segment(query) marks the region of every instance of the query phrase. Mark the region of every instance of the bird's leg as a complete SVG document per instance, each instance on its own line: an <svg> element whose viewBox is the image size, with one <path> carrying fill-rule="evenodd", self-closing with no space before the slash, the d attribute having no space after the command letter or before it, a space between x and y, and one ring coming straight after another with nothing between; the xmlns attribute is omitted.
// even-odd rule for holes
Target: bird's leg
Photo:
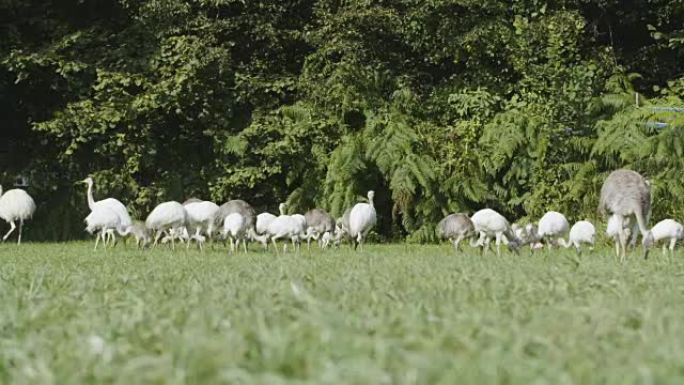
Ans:
<svg viewBox="0 0 684 385"><path fill-rule="evenodd" d="M159 239L160 239L163 234L163 231L159 230L157 230L154 241L153 246L154 249L158 244Z"/></svg>
<svg viewBox="0 0 684 385"><path fill-rule="evenodd" d="M671 254L674 250L675 244L676 244L677 238L673 238L670 240L670 244L669 249Z"/></svg>
<svg viewBox="0 0 684 385"><path fill-rule="evenodd" d="M10 230L3 236L2 241L4 242L11 234L14 230L15 230L16 226L14 221L10 221Z"/></svg>
<svg viewBox="0 0 684 385"><path fill-rule="evenodd" d="M96 251L98 246L101 235L101 233L98 233L97 232L95 245L93 251Z"/></svg>
<svg viewBox="0 0 684 385"><path fill-rule="evenodd" d="M464 236L463 234L459 234L455 240L454 243L454 248L457 253L459 250L459 245L462 240L463 240Z"/></svg>
<svg viewBox="0 0 684 385"><path fill-rule="evenodd" d="M271 240L273 244L274 248L276 252L276 255L279 255L279 251L278 250L276 241L276 237L272 237Z"/></svg>
<svg viewBox="0 0 684 385"><path fill-rule="evenodd" d="M24 219L20 219L19 229L18 238L18 245L21 244L22 232Z"/></svg>
<svg viewBox="0 0 684 385"><path fill-rule="evenodd" d="M626 255L627 235L624 230L624 229L621 228L619 232L620 253L620 261L621 263L625 261Z"/></svg>
<svg viewBox="0 0 684 385"><path fill-rule="evenodd" d="M21 245L21 230L24 226L24 221L25 220L21 219L19 221L19 239L17 241L17 245Z"/></svg>
<svg viewBox="0 0 684 385"><path fill-rule="evenodd" d="M247 243L245 238L243 236L242 240L243 248L246 255L248 252L247 247Z"/></svg>
<svg viewBox="0 0 684 385"><path fill-rule="evenodd" d="M500 257L500 251L501 239L502 235L501 233L497 233L496 236L496 245L497 257Z"/></svg>

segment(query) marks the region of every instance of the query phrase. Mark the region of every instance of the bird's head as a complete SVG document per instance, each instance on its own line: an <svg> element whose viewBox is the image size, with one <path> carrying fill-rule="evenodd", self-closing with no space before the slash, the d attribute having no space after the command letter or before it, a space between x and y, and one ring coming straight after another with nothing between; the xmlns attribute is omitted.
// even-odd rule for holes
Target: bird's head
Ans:
<svg viewBox="0 0 684 385"><path fill-rule="evenodd" d="M651 248L655 241L653 235L651 231L647 231L647 232L643 238L642 245L644 249L644 258L647 259L648 257L650 247Z"/></svg>
<svg viewBox="0 0 684 385"><path fill-rule="evenodd" d="M93 184L93 180L92 177L88 177L86 178L79 182L79 183L83 183L87 185L91 185Z"/></svg>
<svg viewBox="0 0 684 385"><path fill-rule="evenodd" d="M369 202L372 202L374 198L374 192L373 190L369 190L367 195Z"/></svg>

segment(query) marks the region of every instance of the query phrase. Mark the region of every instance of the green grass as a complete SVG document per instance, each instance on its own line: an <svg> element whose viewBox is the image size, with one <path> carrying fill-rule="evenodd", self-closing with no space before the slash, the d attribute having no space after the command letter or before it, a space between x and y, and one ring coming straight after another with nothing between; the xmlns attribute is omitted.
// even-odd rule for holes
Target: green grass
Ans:
<svg viewBox="0 0 684 385"><path fill-rule="evenodd" d="M260 252L230 256L224 251L191 252L162 249L145 252L120 247L105 253L92 253L92 243L0 245L0 384L251 384L415 384L684 384L684 265L680 255L667 262L657 251L648 262L632 256L625 265L615 263L609 247L576 260L572 252L515 256L510 254L479 256L468 248L465 254L456 256L448 246L375 245L358 254L345 247L335 251L282 255Z"/></svg>

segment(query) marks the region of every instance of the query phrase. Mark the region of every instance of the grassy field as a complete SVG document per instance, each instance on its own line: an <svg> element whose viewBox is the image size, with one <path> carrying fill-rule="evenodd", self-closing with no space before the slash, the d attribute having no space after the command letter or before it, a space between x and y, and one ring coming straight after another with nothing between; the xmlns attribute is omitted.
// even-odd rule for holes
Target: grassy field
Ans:
<svg viewBox="0 0 684 385"><path fill-rule="evenodd" d="M260 252L230 256L224 251L140 251L122 248L94 254L91 243L0 245L0 384L288 384L635 384L684 384L684 264L679 255L668 261L657 252L648 262L634 257L618 266L608 248L576 259L572 252L515 256L510 254L481 256L470 251L456 256L448 246L386 245L369 246L363 253L352 253L348 247L335 251L282 255Z"/></svg>

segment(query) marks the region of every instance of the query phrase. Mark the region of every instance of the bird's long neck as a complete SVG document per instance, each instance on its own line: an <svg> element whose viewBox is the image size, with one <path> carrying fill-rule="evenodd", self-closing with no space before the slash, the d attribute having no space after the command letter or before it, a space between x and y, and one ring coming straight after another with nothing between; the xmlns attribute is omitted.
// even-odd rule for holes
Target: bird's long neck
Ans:
<svg viewBox="0 0 684 385"><path fill-rule="evenodd" d="M369 205L372 207L374 207L373 195L369 195L368 198Z"/></svg>
<svg viewBox="0 0 684 385"><path fill-rule="evenodd" d="M93 210L95 202L93 196L93 183L89 181L87 191L87 195L88 205L91 210Z"/></svg>
<svg viewBox="0 0 684 385"><path fill-rule="evenodd" d="M285 215L285 205L280 203L279 208L280 215Z"/></svg>
<svg viewBox="0 0 684 385"><path fill-rule="evenodd" d="M4 195L3 194L3 189L1 185L0 186L0 196Z"/></svg>

